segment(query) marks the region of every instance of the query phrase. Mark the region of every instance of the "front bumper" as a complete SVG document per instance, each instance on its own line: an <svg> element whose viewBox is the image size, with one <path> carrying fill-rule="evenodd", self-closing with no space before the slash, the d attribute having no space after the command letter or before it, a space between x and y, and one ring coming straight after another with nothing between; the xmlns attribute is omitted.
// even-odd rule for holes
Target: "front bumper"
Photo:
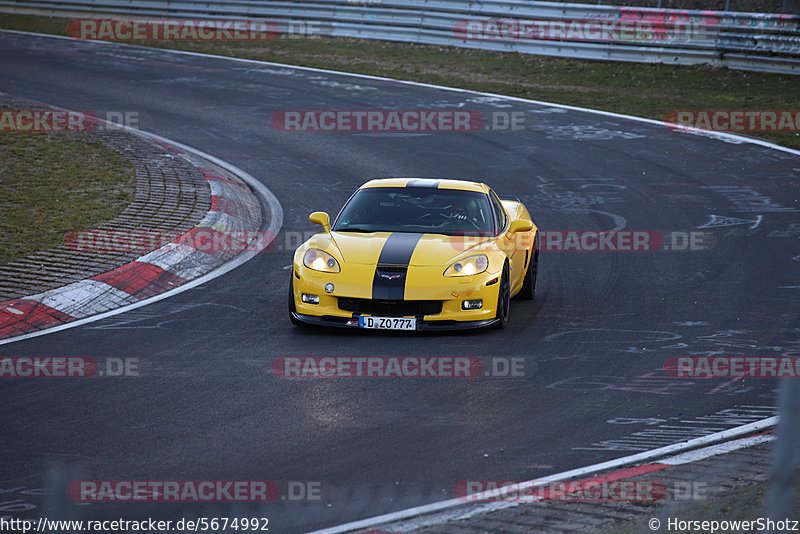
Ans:
<svg viewBox="0 0 800 534"><path fill-rule="evenodd" d="M473 321L452 321L448 320L428 321L418 318L417 325L417 331L440 330L462 330L483 328L491 326L497 323L498 319L494 318L490 319ZM299 321L310 325L347 328L358 328L358 321L357 316L354 318L346 318L334 316L324 316L306 315L295 312L291 312L293 317Z"/></svg>
<svg viewBox="0 0 800 534"><path fill-rule="evenodd" d="M449 330L483 328L496 323L497 307L500 273L487 272L467 277L443 277L439 268L435 268L429 273L417 271L406 280L405 297L406 301L438 301L442 303L441 312L427 315L402 315L417 318L417 330ZM310 270L301 265L294 265L293 282L295 310L293 316L299 321L310 324L338 327L358 328L358 316L363 315L385 316L380 313L361 313L340 308L338 298L359 299L372 299L372 276L362 276L357 279ZM462 310L462 301L482 299L482 309ZM301 298L303 293L315 295L319 298L318 304L304 303ZM325 285L332 282L336 289L331 293L326 293Z"/></svg>

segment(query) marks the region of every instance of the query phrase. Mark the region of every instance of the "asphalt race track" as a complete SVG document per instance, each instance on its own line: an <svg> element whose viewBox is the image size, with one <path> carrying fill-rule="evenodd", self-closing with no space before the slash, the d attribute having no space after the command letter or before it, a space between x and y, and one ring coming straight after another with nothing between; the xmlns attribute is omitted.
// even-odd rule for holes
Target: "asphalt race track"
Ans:
<svg viewBox="0 0 800 534"><path fill-rule="evenodd" d="M0 385L0 517L38 518L64 499L41 488L63 488L65 480L262 480L310 482L321 490L319 498L256 504L97 503L78 506L71 513L81 518L172 519L233 515L269 517L271 532L303 532L450 498L458 480L525 480L619 457L774 415L775 381L766 379L691 379L670 377L662 370L668 357L685 355L800 355L800 159L797 154L752 143L673 131L662 124L422 86L265 64L2 32L0 36L1 91L71 109L138 113L140 128L210 153L252 174L273 192L283 207L284 223L275 248L212 282L148 306L79 327L0 346L1 356L88 356L98 360L139 358L140 376L78 380L7 380ZM542 230L635 230L659 232L669 250L628 252L542 251L537 299L513 302L507 330L415 335L292 328L287 316L286 296L292 250L315 227L306 219L313 210L335 213L359 184L378 176L451 177L487 182L500 194L520 196ZM281 132L269 122L275 111L308 110L471 110L500 121L502 113L523 112L526 129L425 133ZM272 359L283 356L463 356L483 357L490 375L477 378L288 380L270 371ZM515 376L501 376L512 358L524 359Z"/></svg>

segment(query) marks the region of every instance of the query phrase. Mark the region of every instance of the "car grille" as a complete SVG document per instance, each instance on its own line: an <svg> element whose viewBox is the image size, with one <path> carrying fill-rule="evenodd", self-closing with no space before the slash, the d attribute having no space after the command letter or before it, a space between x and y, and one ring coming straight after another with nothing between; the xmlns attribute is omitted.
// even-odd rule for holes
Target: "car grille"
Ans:
<svg viewBox="0 0 800 534"><path fill-rule="evenodd" d="M338 302L339 308L343 310L363 314L394 317L409 316L433 315L441 313L443 304L442 301L418 300L383 300L351 298L339 297Z"/></svg>

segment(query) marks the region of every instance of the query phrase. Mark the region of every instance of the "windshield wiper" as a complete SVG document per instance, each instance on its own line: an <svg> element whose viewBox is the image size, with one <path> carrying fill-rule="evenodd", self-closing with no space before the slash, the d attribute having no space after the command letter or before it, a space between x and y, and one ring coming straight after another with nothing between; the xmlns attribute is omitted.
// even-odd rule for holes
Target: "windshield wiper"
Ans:
<svg viewBox="0 0 800 534"><path fill-rule="evenodd" d="M344 228L337 228L332 231L345 232L349 232L370 233L375 232L375 230L371 230L363 228L357 227L348 227Z"/></svg>

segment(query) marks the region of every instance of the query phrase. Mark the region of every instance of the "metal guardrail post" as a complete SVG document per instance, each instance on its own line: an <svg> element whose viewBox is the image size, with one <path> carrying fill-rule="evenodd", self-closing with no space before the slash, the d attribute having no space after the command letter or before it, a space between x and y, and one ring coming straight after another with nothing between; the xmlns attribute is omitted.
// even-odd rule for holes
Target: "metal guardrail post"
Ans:
<svg viewBox="0 0 800 534"><path fill-rule="evenodd" d="M797 517L793 510L793 500L798 471L798 461L800 457L800 382L795 378L781 378L779 389L779 419L777 427L777 438L774 443L771 471L771 482L767 497L767 514L769 518L776 522Z"/></svg>

